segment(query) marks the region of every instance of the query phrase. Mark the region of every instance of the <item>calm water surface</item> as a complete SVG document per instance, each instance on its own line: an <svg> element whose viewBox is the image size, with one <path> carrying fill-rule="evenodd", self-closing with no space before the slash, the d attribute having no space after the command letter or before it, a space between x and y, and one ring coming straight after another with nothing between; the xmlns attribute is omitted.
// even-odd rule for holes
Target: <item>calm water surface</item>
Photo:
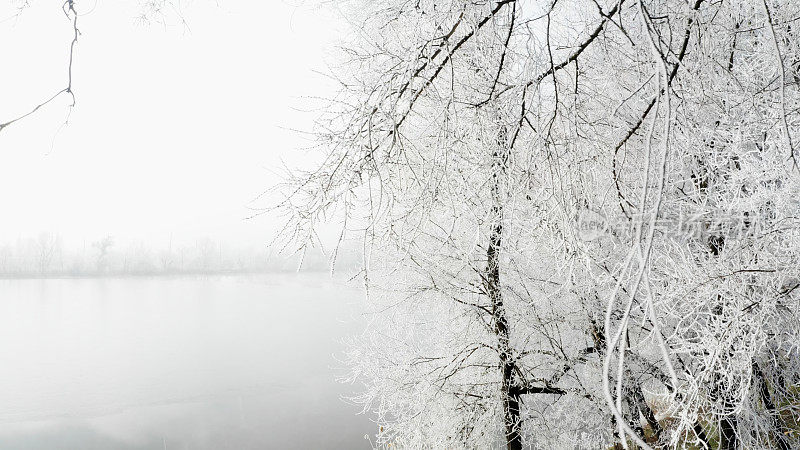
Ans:
<svg viewBox="0 0 800 450"><path fill-rule="evenodd" d="M370 447L363 435L375 433L367 417L356 415L358 408L340 400L356 388L335 382L341 371L336 355L344 349L341 339L359 330L354 320L361 292L323 274L96 279L0 280L0 449L287 449L291 448L354 449Z"/></svg>

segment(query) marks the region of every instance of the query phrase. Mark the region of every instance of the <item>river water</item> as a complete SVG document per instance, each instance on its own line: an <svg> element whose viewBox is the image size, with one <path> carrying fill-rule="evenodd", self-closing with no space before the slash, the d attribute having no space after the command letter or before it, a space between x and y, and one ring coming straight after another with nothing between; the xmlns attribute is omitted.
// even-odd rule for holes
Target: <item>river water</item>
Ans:
<svg viewBox="0 0 800 450"><path fill-rule="evenodd" d="M357 408L342 399L358 389L335 380L344 372L338 358L344 349L343 338L357 332L359 290L322 274L284 275L23 280L0 280L0 449L286 449L297 448L346 449L371 448L364 434L374 434L374 425Z"/></svg>

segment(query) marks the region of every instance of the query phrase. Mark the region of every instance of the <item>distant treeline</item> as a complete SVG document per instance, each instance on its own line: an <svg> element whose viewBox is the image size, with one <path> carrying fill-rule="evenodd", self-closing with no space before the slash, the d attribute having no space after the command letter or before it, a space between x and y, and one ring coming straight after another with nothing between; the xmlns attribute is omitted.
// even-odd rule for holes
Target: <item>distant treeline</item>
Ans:
<svg viewBox="0 0 800 450"><path fill-rule="evenodd" d="M59 235L51 233L41 233L37 237L21 238L12 243L0 243L0 278L69 276L82 277L125 275L154 275L276 272L296 271L301 258L298 254L279 254L265 245L257 246L230 246L209 238L198 239L188 244L174 245L170 242L162 248L154 248L142 242L120 244L111 236L76 246L66 246ZM329 257L317 249L310 249L302 258L302 271L326 271L330 268ZM353 251L339 251L337 267L351 267L357 265L358 256Z"/></svg>

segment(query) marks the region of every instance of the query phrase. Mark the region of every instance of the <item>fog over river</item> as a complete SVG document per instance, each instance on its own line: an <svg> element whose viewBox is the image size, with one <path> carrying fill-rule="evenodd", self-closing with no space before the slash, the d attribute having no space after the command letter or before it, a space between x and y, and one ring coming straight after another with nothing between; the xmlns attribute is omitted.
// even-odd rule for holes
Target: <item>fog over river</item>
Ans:
<svg viewBox="0 0 800 450"><path fill-rule="evenodd" d="M323 274L293 274L186 277L133 277L127 278L0 280L0 449L163 449L370 448L363 435L375 433L369 420L341 398L357 389L335 381L343 365L335 359L345 349L341 339L359 331L354 321L362 294L357 288Z"/></svg>

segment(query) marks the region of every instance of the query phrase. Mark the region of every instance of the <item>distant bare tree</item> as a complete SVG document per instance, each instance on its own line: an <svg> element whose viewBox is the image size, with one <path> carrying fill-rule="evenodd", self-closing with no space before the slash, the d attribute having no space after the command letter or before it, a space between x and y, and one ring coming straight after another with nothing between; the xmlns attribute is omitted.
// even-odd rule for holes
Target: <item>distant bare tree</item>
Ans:
<svg viewBox="0 0 800 450"><path fill-rule="evenodd" d="M203 272L207 272L214 269L215 263L219 263L218 254L218 244L213 240L209 238L196 240L195 247L197 269Z"/></svg>
<svg viewBox="0 0 800 450"><path fill-rule="evenodd" d="M36 241L37 258L36 259L38 272L43 275L49 273L55 260L60 256L61 248L61 241L58 236L47 232L41 232Z"/></svg>
<svg viewBox="0 0 800 450"><path fill-rule="evenodd" d="M0 274L9 274L12 268L11 260L13 255L13 251L10 245L5 244L0 246Z"/></svg>
<svg viewBox="0 0 800 450"><path fill-rule="evenodd" d="M173 240L171 234L170 236L169 243L167 248L159 252L159 260L162 272L168 272L174 269L174 263L173 244Z"/></svg>
<svg viewBox="0 0 800 450"><path fill-rule="evenodd" d="M104 273L108 270L109 262L108 260L110 251L114 244L113 237L107 236L99 241L92 243L92 247L96 249L98 253L96 259L96 269L98 273Z"/></svg>

